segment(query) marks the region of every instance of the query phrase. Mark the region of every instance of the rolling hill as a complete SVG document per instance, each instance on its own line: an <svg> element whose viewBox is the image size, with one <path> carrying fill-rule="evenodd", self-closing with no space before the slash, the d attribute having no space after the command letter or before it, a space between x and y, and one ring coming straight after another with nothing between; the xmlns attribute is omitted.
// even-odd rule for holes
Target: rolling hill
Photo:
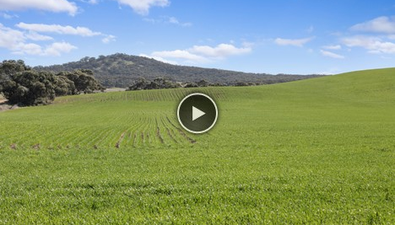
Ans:
<svg viewBox="0 0 395 225"><path fill-rule="evenodd" d="M1 200L0 223L124 223L172 223L181 224L224 223L253 224L258 223L391 224L395 223L395 102L395 68L360 71L318 78L264 86L240 87L220 87L105 93L57 98L54 105L24 108L0 113L0 180ZM204 92L214 98L219 108L219 118L216 126L207 134L193 135L180 128L175 113L179 99L194 91Z"/></svg>
<svg viewBox="0 0 395 225"><path fill-rule="evenodd" d="M288 75L282 74L276 75L264 74L246 73L233 71L185 66L181 66L164 63L150 58L136 56L117 53L109 56L87 57L75 62L71 62L60 65L56 65L45 67L40 66L34 68L38 70L44 70L57 72L64 71L71 71L77 69L89 69L93 71L96 78L106 87L119 87L126 88L139 78L144 78L152 80L158 77L164 77L179 82L197 82L201 80L205 80L211 83L218 83L222 85L233 85L240 82L246 83L269 84L286 82L317 77L321 75Z"/></svg>

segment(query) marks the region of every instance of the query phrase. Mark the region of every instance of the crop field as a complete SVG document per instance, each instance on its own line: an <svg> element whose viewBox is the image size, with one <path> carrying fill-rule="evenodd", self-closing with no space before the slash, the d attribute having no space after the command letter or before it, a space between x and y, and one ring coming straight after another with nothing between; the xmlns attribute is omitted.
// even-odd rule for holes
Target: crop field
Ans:
<svg viewBox="0 0 395 225"><path fill-rule="evenodd" d="M126 224L292 224L395 224L395 68L357 72L274 85L250 87L213 87L197 89L182 89L103 93L59 98L50 106L30 107L0 112L0 224L105 224L109 223ZM178 123L176 116L177 104L186 94L197 91L210 95L218 104L219 118L215 127L206 134L196 135L184 131Z"/></svg>

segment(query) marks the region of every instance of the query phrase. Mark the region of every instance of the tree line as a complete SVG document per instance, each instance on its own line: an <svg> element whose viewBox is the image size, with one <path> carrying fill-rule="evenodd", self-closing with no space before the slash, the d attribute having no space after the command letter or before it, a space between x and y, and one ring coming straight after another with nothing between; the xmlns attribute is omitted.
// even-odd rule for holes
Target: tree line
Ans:
<svg viewBox="0 0 395 225"><path fill-rule="evenodd" d="M211 83L205 80L201 80L197 82L178 82L173 80L169 78L159 77L158 77L151 81L144 78L140 78L134 81L126 90L127 91L144 90L159 89L180 88L204 87L213 86L223 86L222 84L216 83ZM242 85L239 85L235 84L235 86L248 86L255 85L257 84L249 83L242 83Z"/></svg>
<svg viewBox="0 0 395 225"><path fill-rule="evenodd" d="M64 71L56 73L48 71L37 71L26 65L23 60L4 60L0 65L0 93L7 99L9 104L17 104L22 106L45 105L52 103L57 96L74 95L92 93L96 91L104 91L105 88L93 77L93 72L90 70L83 69L71 71Z"/></svg>

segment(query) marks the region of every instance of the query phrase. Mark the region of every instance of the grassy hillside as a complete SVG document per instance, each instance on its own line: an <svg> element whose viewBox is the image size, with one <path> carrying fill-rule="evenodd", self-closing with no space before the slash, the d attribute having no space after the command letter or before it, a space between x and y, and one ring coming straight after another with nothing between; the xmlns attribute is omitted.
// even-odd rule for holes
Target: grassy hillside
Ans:
<svg viewBox="0 0 395 225"><path fill-rule="evenodd" d="M198 90L184 89L110 93L59 98L54 105L20 109L0 113L0 206L0 223L110 223L142 222L151 223L336 223L395 223L395 72L395 68L357 72L275 85L251 87L228 87L197 89L212 96L218 104L220 113L217 125L206 135L192 135L182 130L176 120L175 111L179 100L190 92Z"/></svg>
<svg viewBox="0 0 395 225"><path fill-rule="evenodd" d="M78 69L89 69L94 72L94 76L106 87L120 87L127 88L137 80L143 77L149 80L153 80L158 77L163 77L171 79L178 82L198 82L202 80L206 80L210 83L218 83L222 85L229 84L233 85L240 82L250 83L268 84L279 83L318 77L318 75L286 75L282 74L276 75L251 73L247 73L235 71L184 66L175 65L162 62L150 58L130 55L117 53L112 55L95 57L85 57L78 61L66 63L61 65L45 66L47 67L38 66L33 69L59 72L64 71L72 71Z"/></svg>

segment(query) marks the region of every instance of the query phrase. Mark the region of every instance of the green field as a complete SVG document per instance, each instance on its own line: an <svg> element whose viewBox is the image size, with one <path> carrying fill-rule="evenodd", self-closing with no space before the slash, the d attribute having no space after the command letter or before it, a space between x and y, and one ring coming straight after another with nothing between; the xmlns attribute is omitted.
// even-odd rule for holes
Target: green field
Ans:
<svg viewBox="0 0 395 225"><path fill-rule="evenodd" d="M395 68L356 72L288 83L253 87L216 87L201 89L182 89L108 93L58 98L53 105L18 109L0 113L0 224L41 224L45 223L66 224L144 223L185 224L219 223L224 224L311 224L395 224ZM217 124L209 133L201 135L190 134L181 129L175 115L178 101L194 90L206 93L216 99L220 112Z"/></svg>

